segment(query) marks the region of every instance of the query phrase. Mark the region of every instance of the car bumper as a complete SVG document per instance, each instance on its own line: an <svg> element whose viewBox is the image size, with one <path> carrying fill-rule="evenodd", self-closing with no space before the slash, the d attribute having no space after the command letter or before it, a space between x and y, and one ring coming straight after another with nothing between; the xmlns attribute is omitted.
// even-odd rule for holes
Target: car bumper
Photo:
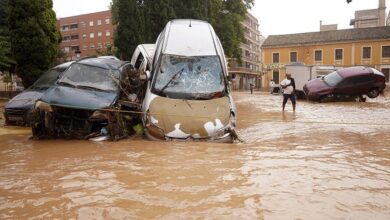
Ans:
<svg viewBox="0 0 390 220"><path fill-rule="evenodd" d="M13 125L29 125L31 120L31 110L29 109L7 109L6 107L4 114L6 124Z"/></svg>

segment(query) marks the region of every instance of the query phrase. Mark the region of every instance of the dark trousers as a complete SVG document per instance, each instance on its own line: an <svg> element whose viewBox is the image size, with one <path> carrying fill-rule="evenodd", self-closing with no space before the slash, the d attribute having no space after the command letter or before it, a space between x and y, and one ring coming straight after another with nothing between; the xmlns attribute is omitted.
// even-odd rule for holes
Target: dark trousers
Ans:
<svg viewBox="0 0 390 220"><path fill-rule="evenodd" d="M294 107L296 104L296 98L295 94L283 94L283 106L285 106L288 100L289 99L290 99Z"/></svg>

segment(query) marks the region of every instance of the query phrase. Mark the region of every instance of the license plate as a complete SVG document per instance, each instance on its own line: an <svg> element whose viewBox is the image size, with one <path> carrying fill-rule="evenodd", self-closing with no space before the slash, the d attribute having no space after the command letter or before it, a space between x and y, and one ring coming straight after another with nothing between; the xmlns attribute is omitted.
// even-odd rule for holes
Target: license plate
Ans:
<svg viewBox="0 0 390 220"><path fill-rule="evenodd" d="M14 121L19 122L24 121L23 117L21 116L9 116L8 119L10 121Z"/></svg>

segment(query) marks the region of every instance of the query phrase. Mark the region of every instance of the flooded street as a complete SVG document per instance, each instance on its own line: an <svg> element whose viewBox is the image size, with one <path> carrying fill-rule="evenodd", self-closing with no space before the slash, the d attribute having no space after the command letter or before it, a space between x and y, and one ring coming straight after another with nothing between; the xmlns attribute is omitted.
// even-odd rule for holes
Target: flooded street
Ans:
<svg viewBox="0 0 390 220"><path fill-rule="evenodd" d="M292 113L291 102L287 104L285 113L280 112L282 97L258 92L252 95L246 92L234 93L238 114L238 132L245 143L233 144L223 144L188 142L150 142L139 137L118 142L65 141L61 140L39 141L30 140L31 132L29 128L3 126L3 119L0 128L0 219L49 219L53 218L70 219L188 219L196 218L215 219L390 219L390 95L369 100L365 103L354 102L342 103L314 103L299 100L296 113ZM1 118L3 109L1 102Z"/></svg>

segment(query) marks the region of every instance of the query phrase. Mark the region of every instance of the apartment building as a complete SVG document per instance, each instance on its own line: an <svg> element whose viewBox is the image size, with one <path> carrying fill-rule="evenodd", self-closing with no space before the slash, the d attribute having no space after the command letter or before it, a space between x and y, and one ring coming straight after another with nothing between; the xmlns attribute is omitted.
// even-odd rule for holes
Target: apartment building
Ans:
<svg viewBox="0 0 390 220"><path fill-rule="evenodd" d="M324 66L332 66L339 68L354 66L368 66L373 67L381 71L385 74L387 82L389 82L390 64L390 26L361 28L320 32L269 36L262 46L263 60L266 70L266 74L262 79L265 86L271 79L278 83L284 78L286 65L297 62L303 63L307 65Z"/></svg>
<svg viewBox="0 0 390 220"><path fill-rule="evenodd" d="M244 42L241 44L242 54L242 61L241 66L237 61L233 59L229 59L229 73L235 75L235 79L233 80L232 87L235 90L248 90L251 83L257 88L261 88L261 71L262 67L261 60L261 44L264 40L259 29L259 24L258 19L249 13L247 13L246 18L243 23L245 38Z"/></svg>
<svg viewBox="0 0 390 220"><path fill-rule="evenodd" d="M57 20L57 24L61 32L62 38L62 42L60 46L63 51L67 54L67 60L72 60L76 59L76 54L81 52L80 56L82 57L96 55L97 51L95 50L104 49L108 45L113 45L114 28L112 24L112 18L111 11L106 11L61 18Z"/></svg>

